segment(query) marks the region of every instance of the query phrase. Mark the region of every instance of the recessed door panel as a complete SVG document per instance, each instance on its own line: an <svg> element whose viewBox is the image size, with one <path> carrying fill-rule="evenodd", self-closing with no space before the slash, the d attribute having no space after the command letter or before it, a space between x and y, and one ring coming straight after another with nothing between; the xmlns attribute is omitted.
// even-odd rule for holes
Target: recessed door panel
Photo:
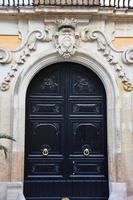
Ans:
<svg viewBox="0 0 133 200"><path fill-rule="evenodd" d="M29 153L30 155L35 154L37 154L41 156L43 148L48 148L49 153L48 151L49 156L52 154L62 154L63 152L61 148L62 144L62 139L61 132L63 132L63 122L58 120L46 120L48 119L42 121L34 120L30 120L29 123L30 130L29 133L27 140L29 143L30 145L28 154ZM32 132L32 136L31 138L30 132Z"/></svg>
<svg viewBox="0 0 133 200"><path fill-rule="evenodd" d="M30 117L38 115L39 118L39 116L50 115L62 115L63 113L63 102L61 101L57 101L53 100L55 101L50 100L50 102L46 101L43 101L43 102L39 100L34 101L33 99L33 101L29 101L28 107L29 111L29 115L32 116Z"/></svg>
<svg viewBox="0 0 133 200"><path fill-rule="evenodd" d="M72 137L71 144L72 142L71 150L71 154L79 154L83 155L83 152L85 148L88 148L89 150L89 156L94 155L101 155L105 153L104 150L105 150L104 147L106 141L104 137L104 131L103 124L103 120L98 121L92 120L91 119L88 123L86 119L79 119L79 122L77 122L77 119L74 119L70 120L69 132L71 133L71 139Z"/></svg>
<svg viewBox="0 0 133 200"><path fill-rule="evenodd" d="M73 177L80 176L80 177L83 176L87 177L88 175L88 177L95 176L100 177L98 178L104 177L104 163L102 159L97 160L93 159L89 159L89 160L85 162L84 160L84 162L80 160L76 160L74 163L73 168L73 175L72 175Z"/></svg>
<svg viewBox="0 0 133 200"><path fill-rule="evenodd" d="M99 101L94 102L96 101L82 101L82 99L79 103L79 101L71 101L69 102L70 106L70 111L69 111L71 115L83 115L87 116L86 115L90 116L95 115L99 115L100 118L100 116L103 117L103 106L102 101L98 102Z"/></svg>
<svg viewBox="0 0 133 200"><path fill-rule="evenodd" d="M101 84L100 84L101 82L99 78L97 79L96 80L96 75L93 73L92 72L90 77L90 73L87 72L87 69L80 68L76 67L75 69L73 68L70 69L68 73L69 73L70 80L69 89L69 96L73 97L76 96L81 97L82 99L83 95L85 97L89 97L89 98L94 96L97 97L95 96L103 97L101 96L104 91L100 89Z"/></svg>
<svg viewBox="0 0 133 200"><path fill-rule="evenodd" d="M31 83L29 87L30 89L30 94L28 94L36 97L39 96L40 98L44 96L62 96L64 95L64 91L62 85L64 80L63 79L63 70L54 70L54 68L48 68L50 69L45 71L47 72L39 75L41 76L36 76L34 77L34 81L32 81L32 86Z"/></svg>
<svg viewBox="0 0 133 200"><path fill-rule="evenodd" d="M62 200L62 198L66 197L73 200L95 200L108 200L108 173L107 150L106 108L106 99L105 90L101 81L92 71L78 64L65 62L67 63L58 63L41 70L33 79L30 84L27 92L26 101L26 123L25 146L25 166L24 193L27 200L37 200L41 199L46 200Z"/></svg>

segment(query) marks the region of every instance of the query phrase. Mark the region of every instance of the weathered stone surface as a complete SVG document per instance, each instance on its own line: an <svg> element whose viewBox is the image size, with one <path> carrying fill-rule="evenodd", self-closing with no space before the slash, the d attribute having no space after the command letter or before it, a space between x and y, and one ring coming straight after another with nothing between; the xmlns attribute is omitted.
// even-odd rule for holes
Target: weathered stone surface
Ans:
<svg viewBox="0 0 133 200"><path fill-rule="evenodd" d="M126 184L124 183L112 183L111 187L112 185L112 191L110 195L109 200L127 200L127 195Z"/></svg>
<svg viewBox="0 0 133 200"><path fill-rule="evenodd" d="M18 182L9 182L5 183L7 184L7 195L5 199L2 200L25 200L22 192L23 188L22 190L22 183Z"/></svg>
<svg viewBox="0 0 133 200"><path fill-rule="evenodd" d="M130 196L126 199L129 200L133 200L133 196Z"/></svg>
<svg viewBox="0 0 133 200"><path fill-rule="evenodd" d="M21 191L18 195L16 200L26 200L22 192Z"/></svg>
<svg viewBox="0 0 133 200"><path fill-rule="evenodd" d="M5 200L6 198L7 191L7 187L6 183L2 182L0 182L0 200Z"/></svg>

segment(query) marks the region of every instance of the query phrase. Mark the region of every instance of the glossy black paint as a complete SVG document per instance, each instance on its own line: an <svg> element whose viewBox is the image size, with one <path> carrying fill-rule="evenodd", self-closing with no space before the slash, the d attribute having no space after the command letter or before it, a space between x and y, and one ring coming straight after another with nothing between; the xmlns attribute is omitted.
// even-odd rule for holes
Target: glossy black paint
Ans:
<svg viewBox="0 0 133 200"><path fill-rule="evenodd" d="M107 139L106 116L106 99L105 90L101 81L92 71L78 64L66 62L67 63L57 63L40 71L33 79L30 84L27 92L26 103L26 124L25 147L25 166L24 189L24 193L27 200L58 200L64 197L68 197L74 200L81 200L85 199L89 200L107 200L109 192L108 189ZM43 148L48 150L48 156L42 155ZM89 149L89 154L87 157L83 154L85 149Z"/></svg>

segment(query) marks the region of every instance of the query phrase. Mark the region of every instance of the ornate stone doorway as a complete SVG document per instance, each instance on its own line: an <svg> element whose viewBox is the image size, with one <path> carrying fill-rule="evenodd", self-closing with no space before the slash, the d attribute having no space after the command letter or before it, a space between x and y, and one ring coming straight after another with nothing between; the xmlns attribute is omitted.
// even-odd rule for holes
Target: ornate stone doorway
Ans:
<svg viewBox="0 0 133 200"><path fill-rule="evenodd" d="M25 164L24 193L27 200L42 198L45 199L53 199L58 200L66 197L69 199L100 199L107 200L109 195L108 176L107 142L106 101L106 96L104 87L100 79L94 72L79 64L67 62L60 62L41 70L32 80L29 85L26 98L26 124L25 147Z"/></svg>

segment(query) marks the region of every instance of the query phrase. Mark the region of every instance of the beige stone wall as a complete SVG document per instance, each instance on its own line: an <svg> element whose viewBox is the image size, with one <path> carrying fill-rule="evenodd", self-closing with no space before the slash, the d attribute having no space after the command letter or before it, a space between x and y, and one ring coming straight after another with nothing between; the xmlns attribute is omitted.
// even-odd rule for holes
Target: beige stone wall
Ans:
<svg viewBox="0 0 133 200"><path fill-rule="evenodd" d="M20 40L18 35L10 35L10 32L9 35L0 35L0 47L4 47L10 49L11 50L15 50L18 46L19 48L20 42Z"/></svg>

